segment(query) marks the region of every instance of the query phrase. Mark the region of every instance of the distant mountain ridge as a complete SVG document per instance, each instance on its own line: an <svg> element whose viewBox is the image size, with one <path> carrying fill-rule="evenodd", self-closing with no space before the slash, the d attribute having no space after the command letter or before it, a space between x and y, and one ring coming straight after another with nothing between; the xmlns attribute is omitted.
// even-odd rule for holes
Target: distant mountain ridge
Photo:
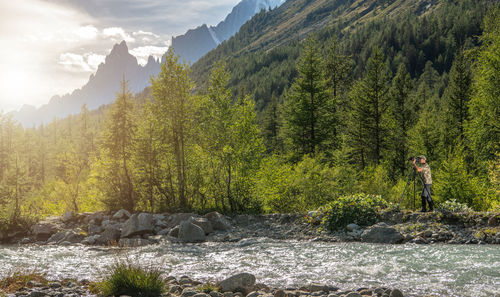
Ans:
<svg viewBox="0 0 500 297"><path fill-rule="evenodd" d="M150 56L145 66L139 65L136 58L128 52L127 44L123 41L115 45L103 63L99 65L96 73L91 75L88 82L80 88L75 90L71 93L61 96L57 95L52 97L48 103L38 108L30 105L24 105L18 112L12 112L13 118L26 127L50 122L55 118L59 118L79 113L84 103L90 109L95 109L103 105L113 103L120 85L120 81L124 78L128 81L130 91L137 94L150 84L150 77L159 73L161 63ZM236 5L228 16L215 27L203 25L195 29L188 30L186 34L172 38L172 47L185 61L195 61L235 34L242 25L263 9L275 8L287 0L243 0Z"/></svg>
<svg viewBox="0 0 500 297"><path fill-rule="evenodd" d="M86 104L89 109L94 109L104 104L108 104L114 101L116 94L120 87L120 82L124 77L128 82L129 90L133 93L141 92L145 86L149 85L150 76L158 74L160 70L160 62L150 56L146 65L142 66L138 63L136 58L129 53L126 43L124 41L114 46L109 55L105 58L105 62L100 64L95 74L91 75L88 82L82 87L73 91L72 93L61 96L53 96L48 103L38 108L28 105L24 105L19 111L14 113L14 118L26 127L43 123L48 123L56 117L60 117L69 115L79 113L83 104Z"/></svg>
<svg viewBox="0 0 500 297"><path fill-rule="evenodd" d="M208 26L204 24L194 29L189 30L183 35L172 38L172 44L171 48L185 61L189 63L194 63L200 58L223 42L231 37L238 32L242 25L252 18L256 14L262 10L266 10L270 8L276 8L285 2L285 0L243 0L236 5L225 19L216 26Z"/></svg>

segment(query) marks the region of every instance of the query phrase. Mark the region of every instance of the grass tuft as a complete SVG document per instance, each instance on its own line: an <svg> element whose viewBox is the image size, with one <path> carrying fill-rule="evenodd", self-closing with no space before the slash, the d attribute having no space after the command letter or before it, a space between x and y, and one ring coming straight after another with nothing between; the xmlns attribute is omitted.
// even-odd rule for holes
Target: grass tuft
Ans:
<svg viewBox="0 0 500 297"><path fill-rule="evenodd" d="M16 271L12 271L8 273L6 277L0 279L0 292L3 291L7 293L12 293L17 291L25 287L31 287L30 283L39 283L43 285L47 285L48 281L45 273L41 273L35 270L20 270Z"/></svg>
<svg viewBox="0 0 500 297"><path fill-rule="evenodd" d="M146 269L136 265L125 262L119 262L112 267L109 275L102 281L96 284L98 291L104 296L117 296L126 295L134 297L160 297L165 291L166 286L164 281L161 276L161 271L157 269L151 268Z"/></svg>
<svg viewBox="0 0 500 297"><path fill-rule="evenodd" d="M213 291L216 292L218 292L220 288L216 285L212 283L205 283L205 284L198 286L197 289L200 293L201 292L208 294Z"/></svg>

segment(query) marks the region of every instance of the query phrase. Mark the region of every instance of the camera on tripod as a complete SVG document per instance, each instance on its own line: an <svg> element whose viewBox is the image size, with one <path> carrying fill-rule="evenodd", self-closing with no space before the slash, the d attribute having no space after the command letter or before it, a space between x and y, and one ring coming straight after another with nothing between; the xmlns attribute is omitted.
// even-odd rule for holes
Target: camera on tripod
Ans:
<svg viewBox="0 0 500 297"><path fill-rule="evenodd" d="M410 161L416 160L415 161L416 163L420 163L421 159L421 157L411 157L407 160Z"/></svg>

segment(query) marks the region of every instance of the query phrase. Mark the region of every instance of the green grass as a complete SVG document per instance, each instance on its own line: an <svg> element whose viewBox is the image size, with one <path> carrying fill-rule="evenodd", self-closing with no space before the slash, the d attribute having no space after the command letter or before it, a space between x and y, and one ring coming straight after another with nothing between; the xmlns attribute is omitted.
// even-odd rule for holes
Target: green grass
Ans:
<svg viewBox="0 0 500 297"><path fill-rule="evenodd" d="M197 289L200 293L201 292L208 294L213 291L216 292L220 291L219 290L219 287L216 285L212 283L208 283L201 285L197 287Z"/></svg>
<svg viewBox="0 0 500 297"><path fill-rule="evenodd" d="M109 275L102 281L97 284L97 289L102 296L115 296L126 295L134 297L154 297L161 296L165 291L166 285L161 276L162 272L157 269L151 268L146 269L139 266L125 262L119 262L112 267Z"/></svg>

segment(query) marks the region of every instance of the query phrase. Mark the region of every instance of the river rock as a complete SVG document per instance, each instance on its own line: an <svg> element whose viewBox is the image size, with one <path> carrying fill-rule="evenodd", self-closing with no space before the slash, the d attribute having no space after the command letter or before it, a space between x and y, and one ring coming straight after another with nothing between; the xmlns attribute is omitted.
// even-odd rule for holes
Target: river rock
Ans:
<svg viewBox="0 0 500 297"><path fill-rule="evenodd" d="M493 227L497 226L499 222L499 218L500 216L498 215L493 215L495 216L491 216L488 220L488 225L489 227Z"/></svg>
<svg viewBox="0 0 500 297"><path fill-rule="evenodd" d="M154 229L152 222L153 218L153 215L149 213L142 213L138 214L134 214L124 223L121 235L122 238L132 237L132 236L145 234L152 233Z"/></svg>
<svg viewBox="0 0 500 297"><path fill-rule="evenodd" d="M169 231L168 236L175 237L176 239L179 235L179 228L180 230L179 226L177 226L173 228Z"/></svg>
<svg viewBox="0 0 500 297"><path fill-rule="evenodd" d="M119 246L122 247L136 247L145 246L151 244L151 241L141 238L121 238L118 243Z"/></svg>
<svg viewBox="0 0 500 297"><path fill-rule="evenodd" d="M350 225L349 223L346 227L347 230L351 232L355 231L356 230L360 229L359 225L352 223Z"/></svg>
<svg viewBox="0 0 500 297"><path fill-rule="evenodd" d="M101 233L104 230L99 226L98 226L92 222L88 224L87 232L89 235L93 235Z"/></svg>
<svg viewBox="0 0 500 297"><path fill-rule="evenodd" d="M50 243L60 243L64 242L73 243L77 243L81 242L84 238L84 234L78 233L72 230L66 230L57 233L50 237L47 242Z"/></svg>
<svg viewBox="0 0 500 297"><path fill-rule="evenodd" d="M205 236L205 231L200 227L196 225L189 221L184 221L180 223L179 228L178 238L183 241L186 242L200 242L205 241L206 237Z"/></svg>
<svg viewBox="0 0 500 297"><path fill-rule="evenodd" d="M198 215L191 213L176 213L178 214L173 214L171 215L166 219L167 227L172 228L179 225L182 221L184 221L188 220L192 217L199 217Z"/></svg>
<svg viewBox="0 0 500 297"><path fill-rule="evenodd" d="M73 211L69 211L65 213L62 217L62 221L65 223L67 223L75 219L76 218L74 213Z"/></svg>
<svg viewBox="0 0 500 297"><path fill-rule="evenodd" d="M375 243L387 243L392 244L400 242L403 240L403 236L399 231L392 227L391 227L384 223L380 223L368 228L362 233L361 237L362 241L366 242Z"/></svg>
<svg viewBox="0 0 500 297"><path fill-rule="evenodd" d="M404 297L403 293L399 290L397 289L393 289L395 290L392 290L389 296L392 297Z"/></svg>
<svg viewBox="0 0 500 297"><path fill-rule="evenodd" d="M351 292L347 294L346 297L362 297L362 295L356 292Z"/></svg>
<svg viewBox="0 0 500 297"><path fill-rule="evenodd" d="M124 209L121 209L114 214L112 218L116 220L129 219L131 215L130 212Z"/></svg>
<svg viewBox="0 0 500 297"><path fill-rule="evenodd" d="M32 226L31 230L33 234L37 240L45 240L49 239L52 235L56 233L61 229L59 225L54 218L51 218L51 220L48 220L42 221Z"/></svg>
<svg viewBox="0 0 500 297"><path fill-rule="evenodd" d="M214 230L225 231L229 230L231 228L231 224L224 216L217 212L211 212L207 214L204 217L210 221Z"/></svg>
<svg viewBox="0 0 500 297"><path fill-rule="evenodd" d="M104 232L101 233L99 237L95 239L95 243L97 244L104 245L108 245L118 241L121 235L121 230L115 225L109 225L105 228Z"/></svg>
<svg viewBox="0 0 500 297"><path fill-rule="evenodd" d="M252 291L256 280L255 276L249 273L241 273L236 275L235 275L228 278L219 283L219 287L221 288L221 292L241 292L245 295Z"/></svg>
<svg viewBox="0 0 500 297"><path fill-rule="evenodd" d="M192 223L200 227L204 230L205 234L208 234L213 232L213 228L211 223L208 219L204 218L199 218L191 217L190 220Z"/></svg>

